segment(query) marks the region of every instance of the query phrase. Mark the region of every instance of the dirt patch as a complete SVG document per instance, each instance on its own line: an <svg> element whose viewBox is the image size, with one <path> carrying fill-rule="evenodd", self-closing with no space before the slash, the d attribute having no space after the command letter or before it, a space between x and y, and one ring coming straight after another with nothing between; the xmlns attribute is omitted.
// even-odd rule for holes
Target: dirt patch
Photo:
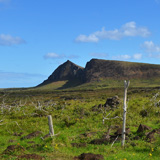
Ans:
<svg viewBox="0 0 160 160"><path fill-rule="evenodd" d="M104 157L103 156L99 154L88 153L84 153L79 156L77 157L74 157L74 160L104 160Z"/></svg>
<svg viewBox="0 0 160 160"><path fill-rule="evenodd" d="M111 141L110 140L105 138L100 138L102 139L95 139L90 142L90 144L95 144L99 145L103 144L107 144Z"/></svg>
<svg viewBox="0 0 160 160"><path fill-rule="evenodd" d="M15 136L20 136L24 133L22 132L18 133L16 132L12 135Z"/></svg>
<svg viewBox="0 0 160 160"><path fill-rule="evenodd" d="M46 134L43 138L44 139L51 137L50 134Z"/></svg>
<svg viewBox="0 0 160 160"><path fill-rule="evenodd" d="M26 136L22 137L21 140L26 139L30 139L38 136L42 134L42 132L40 131L36 131L32 133L31 133Z"/></svg>
<svg viewBox="0 0 160 160"><path fill-rule="evenodd" d="M26 155L21 155L17 156L17 160L25 159L28 160L32 159L35 160L43 160L45 159L41 156L36 154L24 154Z"/></svg>
<svg viewBox="0 0 160 160"><path fill-rule="evenodd" d="M13 154L15 152L24 152L25 151L24 147L23 147L19 145L12 145L8 146L6 150L3 151L3 154Z"/></svg>

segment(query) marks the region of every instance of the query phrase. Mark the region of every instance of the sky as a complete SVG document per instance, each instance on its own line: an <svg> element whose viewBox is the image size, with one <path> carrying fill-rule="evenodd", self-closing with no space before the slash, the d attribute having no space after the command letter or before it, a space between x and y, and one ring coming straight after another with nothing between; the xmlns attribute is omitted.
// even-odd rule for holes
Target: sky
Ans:
<svg viewBox="0 0 160 160"><path fill-rule="evenodd" d="M36 0L0 0L0 84L0 88L31 87L35 86L42 82L61 64L68 60L80 66L85 67L86 63L93 58L109 60L116 60L147 63L160 64L160 0Z"/></svg>

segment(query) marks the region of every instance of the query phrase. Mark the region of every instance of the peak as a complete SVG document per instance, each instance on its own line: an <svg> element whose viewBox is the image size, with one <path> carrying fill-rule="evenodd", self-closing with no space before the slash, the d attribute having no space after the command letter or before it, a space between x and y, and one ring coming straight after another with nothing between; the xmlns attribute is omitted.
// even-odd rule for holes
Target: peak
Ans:
<svg viewBox="0 0 160 160"><path fill-rule="evenodd" d="M69 60L67 60L66 63L73 63Z"/></svg>
<svg viewBox="0 0 160 160"><path fill-rule="evenodd" d="M76 65L74 63L69 60L68 60L62 64L69 65L74 65L72 64Z"/></svg>

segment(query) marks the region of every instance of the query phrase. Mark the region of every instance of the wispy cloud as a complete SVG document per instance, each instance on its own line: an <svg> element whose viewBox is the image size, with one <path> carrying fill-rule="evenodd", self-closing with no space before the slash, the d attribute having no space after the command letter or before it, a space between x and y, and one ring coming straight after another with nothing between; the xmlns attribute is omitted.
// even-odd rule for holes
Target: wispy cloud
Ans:
<svg viewBox="0 0 160 160"><path fill-rule="evenodd" d="M140 60L142 58L142 54L141 53L137 53L133 55L133 59L138 60Z"/></svg>
<svg viewBox="0 0 160 160"><path fill-rule="evenodd" d="M21 39L23 38L18 37L14 37L10 35L0 34L0 45L3 46L8 46L20 44L25 43L25 40Z"/></svg>
<svg viewBox="0 0 160 160"><path fill-rule="evenodd" d="M122 60L130 60L128 59L140 60L142 58L142 54L141 53L137 53L133 55L123 54L125 55L112 56L113 59Z"/></svg>
<svg viewBox="0 0 160 160"><path fill-rule="evenodd" d="M126 54L124 55L112 56L113 59L124 60L132 59L131 58L131 56Z"/></svg>
<svg viewBox="0 0 160 160"><path fill-rule="evenodd" d="M62 55L55 53L48 53L43 57L46 59L58 59L66 57L64 56L66 55Z"/></svg>
<svg viewBox="0 0 160 160"><path fill-rule="evenodd" d="M135 22L133 21L127 23L120 27L122 28L118 29L110 30L106 31L104 27L100 30L102 31L97 31L87 36L88 35L82 35L84 34L79 35L75 40L77 42L97 42L103 39L118 40L119 40L125 37L134 37L138 36L143 37L148 37L150 35L150 31L145 27L137 27Z"/></svg>
<svg viewBox="0 0 160 160"><path fill-rule="evenodd" d="M106 58L107 56L107 54L105 53L90 53L90 56L100 58Z"/></svg>
<svg viewBox="0 0 160 160"><path fill-rule="evenodd" d="M53 52L51 53L46 53L48 54L44 55L44 59L60 59L67 58L71 59L78 58L78 56L76 55L72 55L58 54Z"/></svg>
<svg viewBox="0 0 160 160"><path fill-rule="evenodd" d="M160 53L160 46L159 45L155 45L154 42L150 41L145 41L142 45L141 44L142 48L144 48L146 52L151 53Z"/></svg>

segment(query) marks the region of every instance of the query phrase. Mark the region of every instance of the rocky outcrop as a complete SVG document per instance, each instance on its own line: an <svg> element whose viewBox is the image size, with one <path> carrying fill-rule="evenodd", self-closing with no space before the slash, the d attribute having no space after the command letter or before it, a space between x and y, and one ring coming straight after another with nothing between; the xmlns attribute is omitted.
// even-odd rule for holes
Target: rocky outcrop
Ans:
<svg viewBox="0 0 160 160"><path fill-rule="evenodd" d="M160 78L160 65L148 64L144 63L126 62L122 61L104 60L96 59L92 59L86 64L85 68L79 66L75 64L68 60L57 68L44 82L37 86L40 86L45 85L53 82L66 80L71 81L78 81L77 85L81 84L94 81L99 81L102 79L121 80L142 79L156 78Z"/></svg>
<svg viewBox="0 0 160 160"><path fill-rule="evenodd" d="M107 78L112 79L120 79L127 80L135 78L136 79L145 78L160 77L160 65L156 65L143 63L127 62L121 61L105 60L93 59L88 62L87 62L86 66L84 70L84 81L87 82L94 81L98 81L101 79Z"/></svg>
<svg viewBox="0 0 160 160"><path fill-rule="evenodd" d="M49 76L47 80L46 80L42 83L39 85L38 86L46 85L47 84L58 81L69 80L73 80L77 79L81 81L84 81L82 80L83 76L83 67L81 67L75 64L68 60L69 61L67 61L61 65Z"/></svg>

